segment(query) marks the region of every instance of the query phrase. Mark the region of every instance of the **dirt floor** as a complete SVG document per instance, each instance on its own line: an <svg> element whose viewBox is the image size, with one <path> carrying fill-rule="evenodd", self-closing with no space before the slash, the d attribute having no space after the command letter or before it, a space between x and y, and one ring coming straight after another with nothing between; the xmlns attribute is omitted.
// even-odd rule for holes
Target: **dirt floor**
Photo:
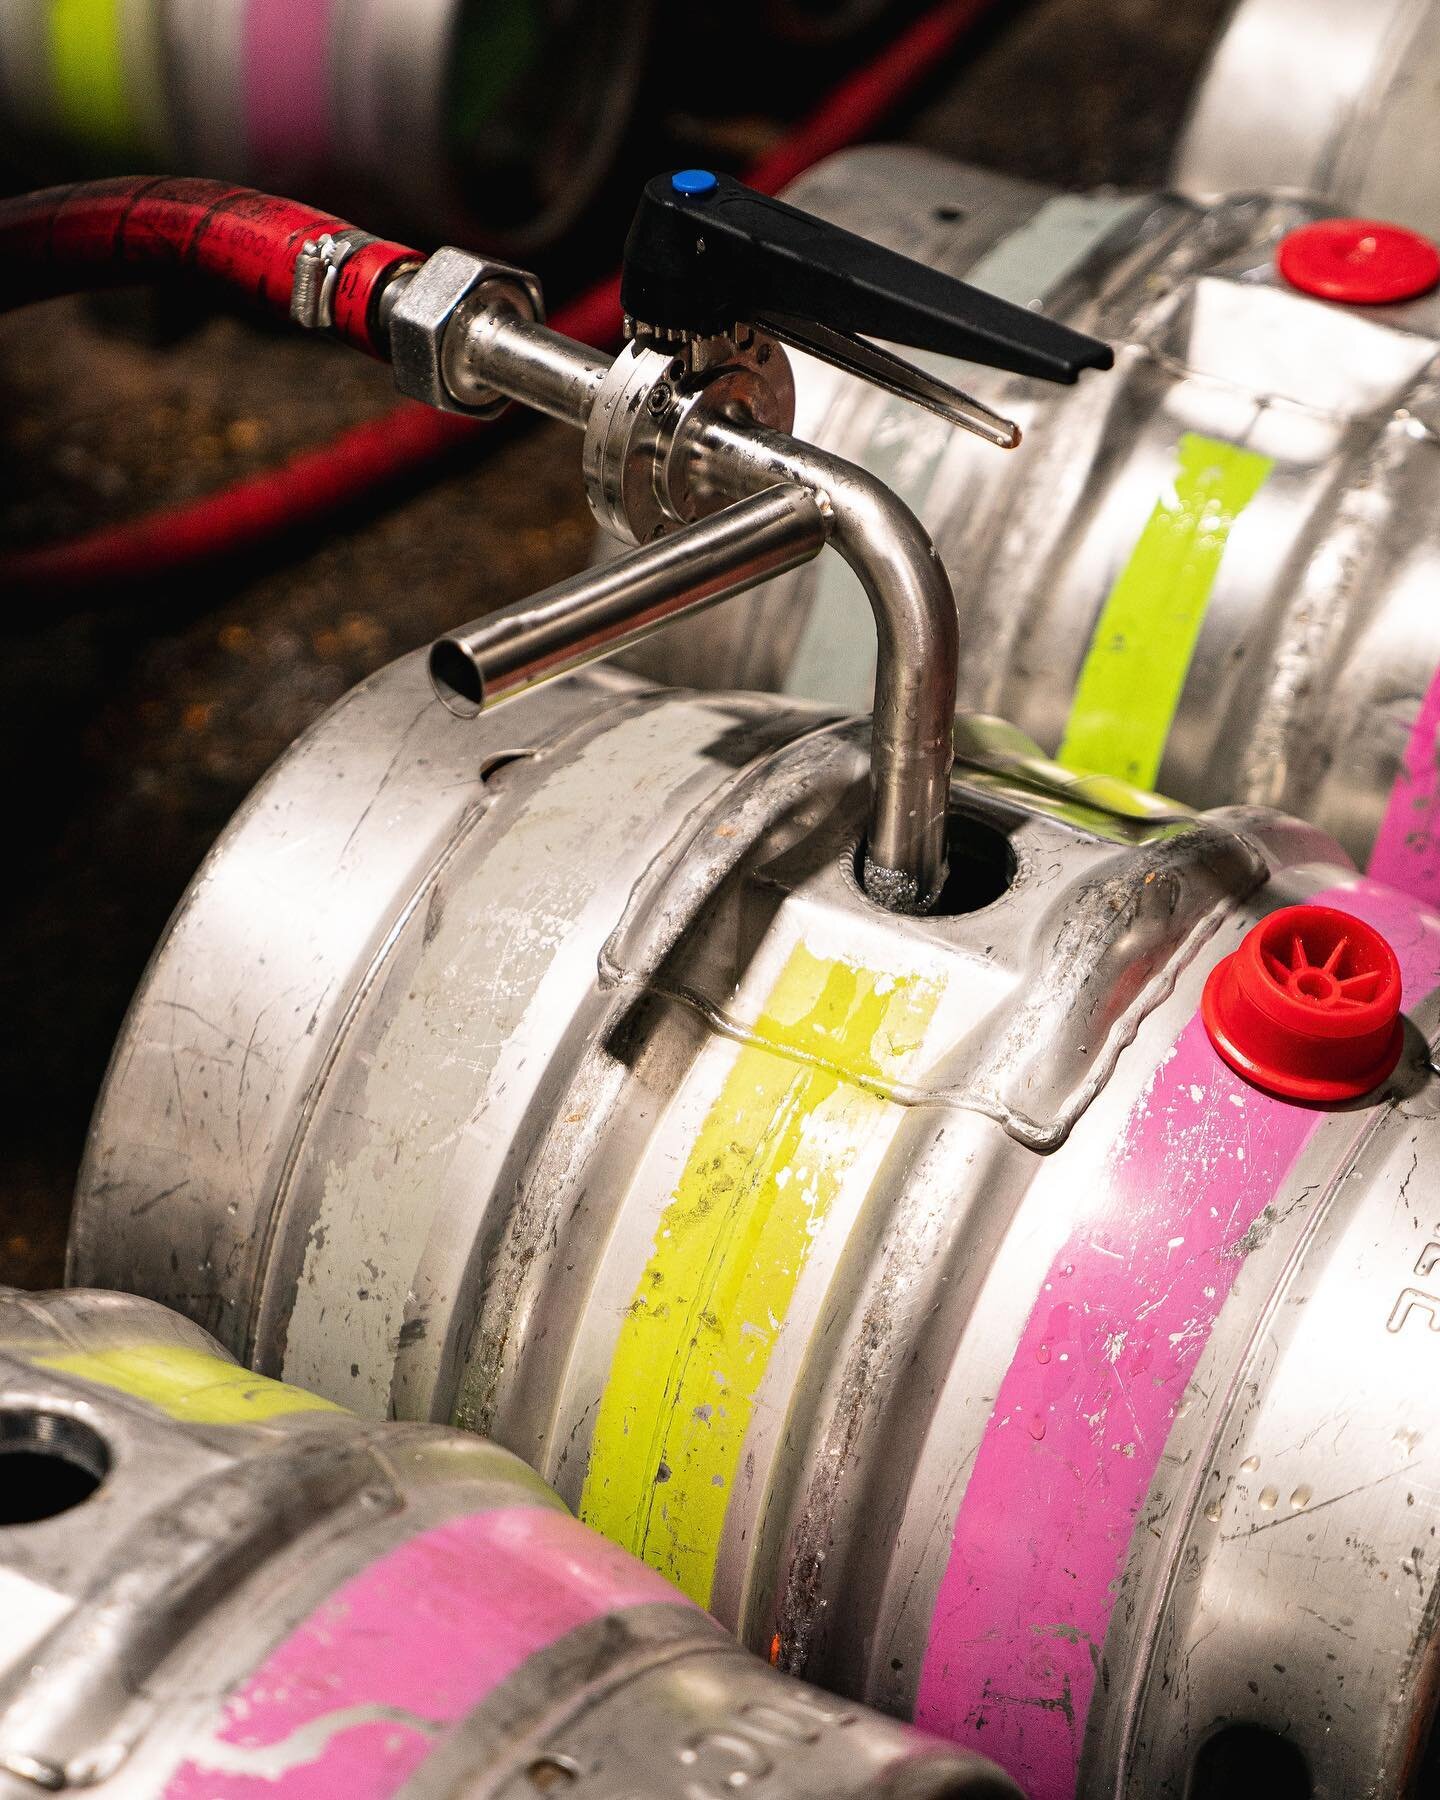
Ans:
<svg viewBox="0 0 1440 1800"><path fill-rule="evenodd" d="M445 628L539 588L581 565L591 539L573 434L539 424L514 427L452 461L441 475L267 556L66 612L12 600L0 680L0 744L12 821L4 892L1 1081L8 1103L8 1153L0 1173L0 1281L39 1287L59 1280L70 1196L90 1110L123 1009L170 911L215 834L265 768L347 685ZM225 316L202 319L138 298L92 306L59 301L0 323L0 546L44 541L217 488L394 404L386 370L347 352ZM1039 0L1010 7L980 41L972 40L890 133L992 167L1074 188L1160 181L1187 96L1228 0ZM800 111L840 65L835 54L773 66L732 116L715 102L710 121L651 106L628 151L627 169L671 166L683 149L735 164L776 130L776 110ZM618 245L629 199L615 191L578 247L545 269L552 297L597 272Z"/></svg>

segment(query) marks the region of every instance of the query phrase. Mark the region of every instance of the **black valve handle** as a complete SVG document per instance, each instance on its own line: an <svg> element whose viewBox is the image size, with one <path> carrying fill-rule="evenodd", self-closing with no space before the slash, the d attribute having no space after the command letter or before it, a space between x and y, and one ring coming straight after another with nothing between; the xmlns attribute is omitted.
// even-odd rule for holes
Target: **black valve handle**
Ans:
<svg viewBox="0 0 1440 1800"><path fill-rule="evenodd" d="M1059 383L1073 384L1082 370L1111 368L1114 354L1108 344L985 292L709 170L689 170L655 177L646 185L625 246L621 299L627 317L650 329L702 337L729 331L739 322L759 323L769 316L814 322L830 330L893 342Z"/></svg>

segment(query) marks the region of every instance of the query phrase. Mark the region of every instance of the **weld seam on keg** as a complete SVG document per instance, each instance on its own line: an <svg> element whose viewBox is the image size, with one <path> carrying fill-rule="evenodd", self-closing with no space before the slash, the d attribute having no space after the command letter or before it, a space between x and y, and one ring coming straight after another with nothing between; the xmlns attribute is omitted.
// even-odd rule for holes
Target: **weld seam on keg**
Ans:
<svg viewBox="0 0 1440 1800"><path fill-rule="evenodd" d="M188 1760L167 1783L164 1800L247 1800L261 1783L278 1798L343 1793L350 1800L385 1800L400 1790L457 1725L527 1661L577 1629L624 1609L662 1603L685 1607L669 1586L613 1547L595 1539L562 1510L519 1505L460 1517L407 1539L345 1583L282 1643L227 1701L213 1736L214 1751ZM273 1749L318 1728L326 1733L322 1748L282 1771L274 1769Z"/></svg>
<svg viewBox="0 0 1440 1800"><path fill-rule="evenodd" d="M1225 1066L1198 1014L1188 1022L1128 1118L1111 1153L1109 1177L1083 1188L1069 1238L1050 1264L1003 1381L963 1496L932 1618L918 1695L917 1722L973 1746L982 1745L1037 1800L1071 1800L1097 1671L1135 1527L1180 1402L1243 1261L1235 1249L1279 1189L1326 1113L1262 1094ZM1312 901L1358 915L1389 939L1399 960L1408 1005L1440 984L1440 924L1410 900L1357 876L1354 884L1315 894Z"/></svg>
<svg viewBox="0 0 1440 1800"><path fill-rule="evenodd" d="M939 984L912 974L894 975L815 955L797 944L767 1000L753 1043L741 1045L695 1138L673 1195L658 1223L650 1256L622 1320L596 1420L579 1511L583 1520L654 1566L700 1605L709 1605L728 1510L757 1393L820 1227L838 1206L853 1173L894 1111L884 1094L917 1053L942 994ZM787 1048L826 1062L793 1060Z"/></svg>
<svg viewBox="0 0 1440 1800"><path fill-rule="evenodd" d="M1186 433L1179 439L1173 485L1161 493L1129 558L1102 605L1079 676L1058 759L1067 768L1119 777L1143 788L1156 787L1164 751L1219 570L1234 525L1261 490L1274 465L1271 458L1199 434Z"/></svg>
<svg viewBox="0 0 1440 1800"><path fill-rule="evenodd" d="M1368 863L1370 876L1412 894L1431 906L1440 906L1440 790L1440 682L1437 669L1421 701Z"/></svg>
<svg viewBox="0 0 1440 1800"><path fill-rule="evenodd" d="M244 105L249 152L259 173L269 180L276 175L308 174L328 162L333 142L333 104L331 63L335 0L247 0L242 40Z"/></svg>

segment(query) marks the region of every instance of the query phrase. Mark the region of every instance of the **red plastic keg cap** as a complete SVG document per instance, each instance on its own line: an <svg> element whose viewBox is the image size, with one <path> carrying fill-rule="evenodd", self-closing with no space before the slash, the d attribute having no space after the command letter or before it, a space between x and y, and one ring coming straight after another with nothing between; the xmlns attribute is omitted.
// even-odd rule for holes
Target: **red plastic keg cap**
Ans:
<svg viewBox="0 0 1440 1800"><path fill-rule="evenodd" d="M1380 221L1350 218L1321 220L1292 231L1280 242L1276 258L1280 273L1291 285L1309 294L1330 300L1358 304L1392 303L1416 297L1440 283L1440 251L1430 239L1402 227Z"/></svg>
<svg viewBox="0 0 1440 1800"><path fill-rule="evenodd" d="M1299 905L1277 911L1250 930L1237 949L1211 971L1202 998L1202 1015L1213 1046L1228 1065L1259 1088L1285 1098L1316 1102L1350 1099L1369 1093L1393 1071L1402 1049L1401 974L1394 952L1383 936L1358 918L1328 906Z"/></svg>

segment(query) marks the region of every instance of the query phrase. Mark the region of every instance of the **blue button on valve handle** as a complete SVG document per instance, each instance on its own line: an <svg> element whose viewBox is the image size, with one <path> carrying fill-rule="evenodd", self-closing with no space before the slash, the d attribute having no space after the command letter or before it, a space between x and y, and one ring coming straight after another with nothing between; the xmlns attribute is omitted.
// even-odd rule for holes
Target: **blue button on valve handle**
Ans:
<svg viewBox="0 0 1440 1800"><path fill-rule="evenodd" d="M714 191L718 184L717 176L711 171L700 169L686 169L672 174L671 185L674 192L686 197L699 197Z"/></svg>

